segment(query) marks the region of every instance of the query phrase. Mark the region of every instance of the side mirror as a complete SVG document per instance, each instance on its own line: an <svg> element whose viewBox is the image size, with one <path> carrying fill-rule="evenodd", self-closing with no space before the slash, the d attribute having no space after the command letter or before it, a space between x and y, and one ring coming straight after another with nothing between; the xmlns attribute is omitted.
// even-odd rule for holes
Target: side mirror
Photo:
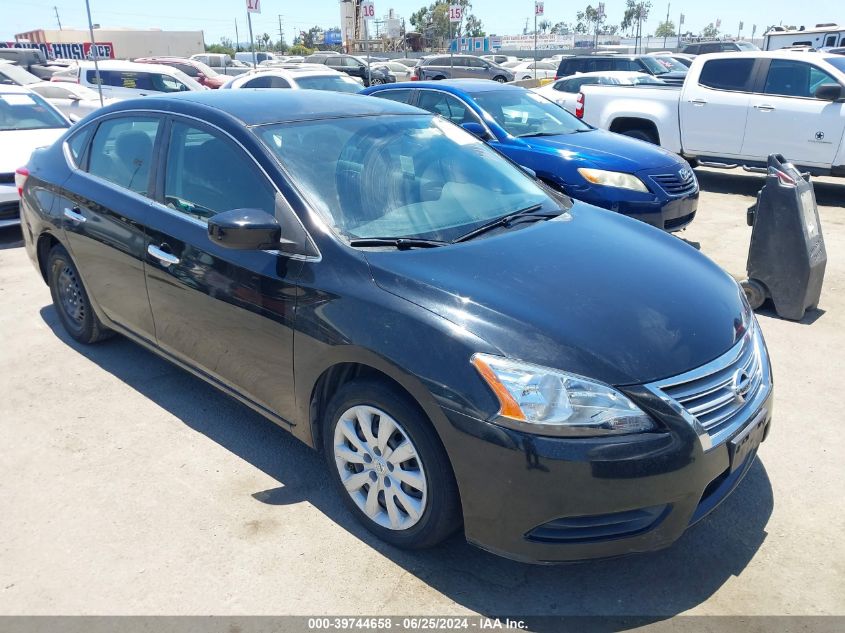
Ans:
<svg viewBox="0 0 845 633"><path fill-rule="evenodd" d="M276 249L280 246L281 232L281 226L273 216L262 210L249 208L230 210L211 217L208 221L208 234L211 241L227 248L242 250L271 250Z"/></svg>
<svg viewBox="0 0 845 633"><path fill-rule="evenodd" d="M484 126L479 123L475 122L466 122L468 123L463 123L461 127L465 130L469 132L483 141L487 141L491 138Z"/></svg>
<svg viewBox="0 0 845 633"><path fill-rule="evenodd" d="M836 83L826 83L818 86L815 91L814 95L817 99L835 102L840 100L842 97L842 86Z"/></svg>
<svg viewBox="0 0 845 633"><path fill-rule="evenodd" d="M75 123L81 120L83 117L76 113L71 113L68 115L68 119L72 122L70 123Z"/></svg>

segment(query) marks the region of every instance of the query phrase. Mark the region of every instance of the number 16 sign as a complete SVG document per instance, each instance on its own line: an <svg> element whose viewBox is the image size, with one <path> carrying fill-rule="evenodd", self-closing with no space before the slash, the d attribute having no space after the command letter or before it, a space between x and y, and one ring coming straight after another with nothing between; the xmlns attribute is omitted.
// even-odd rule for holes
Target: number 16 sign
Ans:
<svg viewBox="0 0 845 633"><path fill-rule="evenodd" d="M375 18L375 12L374 3L370 1L363 1L360 5L361 16L365 19L369 20Z"/></svg>

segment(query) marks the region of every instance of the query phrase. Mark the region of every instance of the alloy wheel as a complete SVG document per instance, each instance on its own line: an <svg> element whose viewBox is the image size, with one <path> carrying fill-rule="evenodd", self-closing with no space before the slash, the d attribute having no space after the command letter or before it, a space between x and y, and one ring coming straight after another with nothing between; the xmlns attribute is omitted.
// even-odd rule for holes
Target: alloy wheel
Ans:
<svg viewBox="0 0 845 633"><path fill-rule="evenodd" d="M427 481L419 453L404 428L387 413L371 406L357 405L345 411L340 417L335 427L333 444L335 461L343 485L359 509L376 524L391 530L405 530L417 524L425 512L427 501Z"/></svg>

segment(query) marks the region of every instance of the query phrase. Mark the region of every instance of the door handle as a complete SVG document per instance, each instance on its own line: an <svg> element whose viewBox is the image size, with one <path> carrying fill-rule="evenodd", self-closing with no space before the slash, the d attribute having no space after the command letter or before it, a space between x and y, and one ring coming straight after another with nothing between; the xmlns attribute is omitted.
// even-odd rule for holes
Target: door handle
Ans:
<svg viewBox="0 0 845 633"><path fill-rule="evenodd" d="M76 223L80 224L86 222L86 217L80 213L79 207L74 207L73 209L69 208L65 208L63 213L64 217Z"/></svg>
<svg viewBox="0 0 845 633"><path fill-rule="evenodd" d="M762 112L770 112L775 110L775 107L771 105L766 104L763 104L759 105L755 105L754 108L757 109Z"/></svg>
<svg viewBox="0 0 845 633"><path fill-rule="evenodd" d="M703 99L697 98L698 99L694 99L690 100L690 103L697 106L702 106L707 104L707 101Z"/></svg>
<svg viewBox="0 0 845 633"><path fill-rule="evenodd" d="M179 264L181 260L176 256L163 250L160 248L150 244L147 249L148 254L160 261L165 267L172 265Z"/></svg>

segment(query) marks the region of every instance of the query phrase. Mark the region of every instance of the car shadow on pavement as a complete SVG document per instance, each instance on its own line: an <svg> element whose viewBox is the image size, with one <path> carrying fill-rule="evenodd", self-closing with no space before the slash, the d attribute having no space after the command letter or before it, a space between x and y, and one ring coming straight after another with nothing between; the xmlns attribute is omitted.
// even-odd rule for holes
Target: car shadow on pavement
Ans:
<svg viewBox="0 0 845 633"><path fill-rule="evenodd" d="M720 172L697 169L696 172L701 190L713 193L743 195L756 199L759 190L765 185L765 175L749 173L738 170ZM815 193L817 206L845 207L845 180L840 184L820 181L816 178L811 179Z"/></svg>
<svg viewBox="0 0 845 633"><path fill-rule="evenodd" d="M305 446L279 427L195 377L120 336L90 347L78 344L66 335L51 304L41 309L41 317L61 341L150 400L195 431L202 434L277 481L280 485L251 493L256 503L283 506L307 502L367 545L459 605L488 617L522 616L532 629L560 630L560 620L531 620L531 616L634 616L629 620L615 620L614 629L629 628L684 612L704 602L728 580L741 574L766 538L766 526L773 509L773 493L764 464L758 459L738 489L711 515L692 528L671 549L616 559L552 566L536 566L509 561L472 547L458 534L436 549L412 552L395 549L374 538L356 522L330 484L321 455ZM326 557L334 556L331 542L326 540ZM413 606L405 603L402 612L413 612Z"/></svg>

